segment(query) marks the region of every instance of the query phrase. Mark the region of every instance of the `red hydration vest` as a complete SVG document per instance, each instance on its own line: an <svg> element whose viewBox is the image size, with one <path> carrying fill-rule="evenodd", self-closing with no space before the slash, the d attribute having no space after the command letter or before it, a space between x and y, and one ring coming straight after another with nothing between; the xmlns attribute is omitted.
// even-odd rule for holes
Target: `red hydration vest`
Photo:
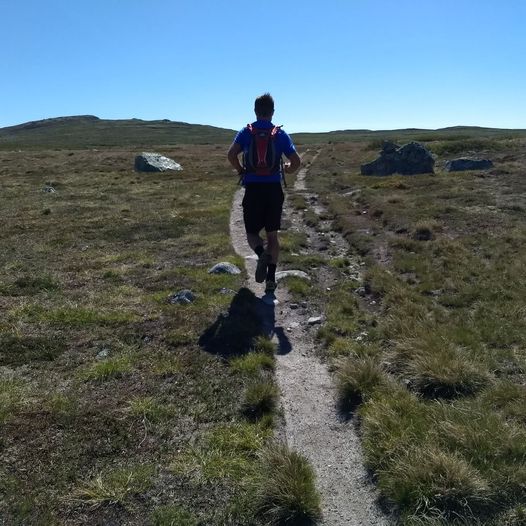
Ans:
<svg viewBox="0 0 526 526"><path fill-rule="evenodd" d="M251 134L251 141L248 150L244 156L244 168L246 173L253 173L260 176L269 176L281 172L281 155L278 156L275 141L281 126L275 126L271 128L264 129L255 127L251 124L247 124L247 128Z"/></svg>

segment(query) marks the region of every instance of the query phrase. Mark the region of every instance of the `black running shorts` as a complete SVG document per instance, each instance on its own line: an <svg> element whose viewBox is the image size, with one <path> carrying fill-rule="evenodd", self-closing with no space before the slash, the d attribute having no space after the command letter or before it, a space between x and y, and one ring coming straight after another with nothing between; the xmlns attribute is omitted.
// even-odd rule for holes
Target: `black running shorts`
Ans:
<svg viewBox="0 0 526 526"><path fill-rule="evenodd" d="M281 218L284 199L283 191L280 183L254 183L246 185L244 198L242 202L245 227L247 233L252 234L258 234L264 228L267 232L278 231L281 227Z"/></svg>

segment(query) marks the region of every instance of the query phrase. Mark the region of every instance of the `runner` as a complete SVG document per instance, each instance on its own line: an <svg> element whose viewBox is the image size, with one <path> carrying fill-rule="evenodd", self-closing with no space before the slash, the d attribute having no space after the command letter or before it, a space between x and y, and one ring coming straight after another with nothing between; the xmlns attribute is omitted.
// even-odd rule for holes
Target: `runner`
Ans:
<svg viewBox="0 0 526 526"><path fill-rule="evenodd" d="M255 278L258 283L266 282L265 294L273 294L276 288L275 274L279 256L279 247L278 232L281 226L281 219L284 196L281 184L285 173L294 173L299 167L301 162L294 145L288 134L271 122L274 112L274 99L267 93L256 99L254 109L257 120L238 132L228 152L228 160L240 175L245 191L242 205L244 221L248 244L258 256ZM262 229L266 230L266 244L260 234ZM284 154L290 162L283 164L282 158ZM239 153L243 153L243 165L239 159Z"/></svg>

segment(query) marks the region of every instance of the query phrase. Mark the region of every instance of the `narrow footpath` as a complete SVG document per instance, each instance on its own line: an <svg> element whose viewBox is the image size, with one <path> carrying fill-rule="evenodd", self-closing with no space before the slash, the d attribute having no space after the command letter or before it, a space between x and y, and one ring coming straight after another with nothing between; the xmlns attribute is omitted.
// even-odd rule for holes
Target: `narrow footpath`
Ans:
<svg viewBox="0 0 526 526"><path fill-rule="evenodd" d="M281 393L281 401L285 422L284 434L288 445L305 456L314 468L317 479L316 484L322 498L323 526L387 526L392 523L382 512L377 503L378 494L365 469L359 438L353 422L343 420L337 410L336 395L332 379L325 364L320 361L315 352L317 325L308 325L308 318L313 315L302 305L292 305L286 287L278 285L277 296L280 302L275 308L275 324L272 332L279 346L277 358L276 377ZM236 192L233 202L230 221L230 233L235 252L244 258L248 276L247 286L260 298L264 292L264 284L255 283L254 277L256 258L246 242L241 207L243 188ZM300 212L291 210L286 204L288 218L294 228L308 232L309 239L315 234L303 223ZM306 192L307 168L301 168L293 191ZM331 232L330 236L339 251L348 249L344 239Z"/></svg>

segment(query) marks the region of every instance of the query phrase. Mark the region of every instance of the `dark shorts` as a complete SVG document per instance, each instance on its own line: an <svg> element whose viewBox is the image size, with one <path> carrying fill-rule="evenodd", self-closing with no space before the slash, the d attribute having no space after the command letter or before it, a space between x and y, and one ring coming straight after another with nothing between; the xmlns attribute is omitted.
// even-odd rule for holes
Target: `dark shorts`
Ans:
<svg viewBox="0 0 526 526"><path fill-rule="evenodd" d="M284 199L283 191L280 183L255 183L246 185L245 194L242 202L245 227L246 232L250 234L257 234L264 228L267 232L278 231L281 227L281 218Z"/></svg>

